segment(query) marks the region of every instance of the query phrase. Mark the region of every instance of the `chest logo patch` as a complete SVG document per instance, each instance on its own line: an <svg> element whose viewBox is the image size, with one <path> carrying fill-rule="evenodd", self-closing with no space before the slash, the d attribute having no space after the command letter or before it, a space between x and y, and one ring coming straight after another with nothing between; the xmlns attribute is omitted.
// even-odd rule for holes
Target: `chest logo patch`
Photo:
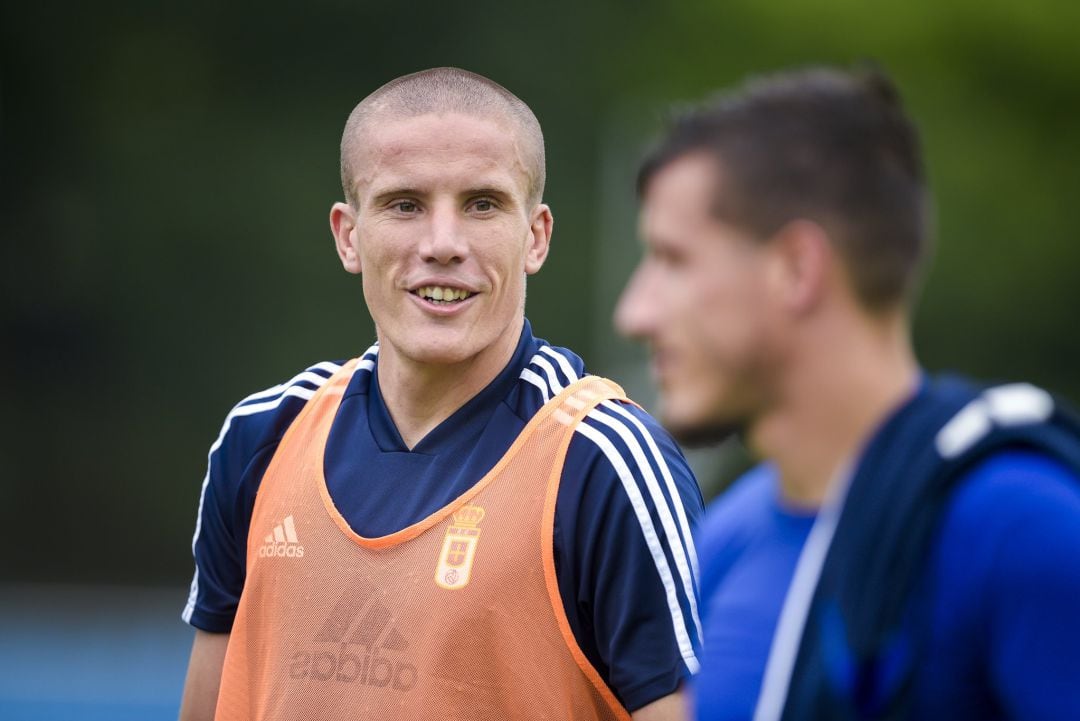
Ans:
<svg viewBox="0 0 1080 721"><path fill-rule="evenodd" d="M480 533L479 525L485 514L484 508L472 505L465 505L453 514L446 533L435 574L435 583L444 589L455 590L462 588L468 584Z"/></svg>

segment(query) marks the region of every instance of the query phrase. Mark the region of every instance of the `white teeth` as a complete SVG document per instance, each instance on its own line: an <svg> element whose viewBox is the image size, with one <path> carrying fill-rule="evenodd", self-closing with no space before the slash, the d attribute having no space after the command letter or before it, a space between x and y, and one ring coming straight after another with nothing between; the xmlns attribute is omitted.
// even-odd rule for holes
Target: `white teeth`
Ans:
<svg viewBox="0 0 1080 721"><path fill-rule="evenodd" d="M468 291L449 287L429 286L418 288L414 293L426 299L437 302L452 302L466 299L471 295Z"/></svg>

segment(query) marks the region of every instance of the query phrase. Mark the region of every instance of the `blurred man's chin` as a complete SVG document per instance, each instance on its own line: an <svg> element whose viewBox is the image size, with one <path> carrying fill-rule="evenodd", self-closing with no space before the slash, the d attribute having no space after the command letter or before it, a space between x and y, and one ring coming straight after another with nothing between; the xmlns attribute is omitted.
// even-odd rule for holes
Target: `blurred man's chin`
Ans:
<svg viewBox="0 0 1080 721"><path fill-rule="evenodd" d="M674 439L681 445L688 448L699 448L717 445L740 433L741 427L734 423L711 420L697 423L681 423L665 417L663 423Z"/></svg>

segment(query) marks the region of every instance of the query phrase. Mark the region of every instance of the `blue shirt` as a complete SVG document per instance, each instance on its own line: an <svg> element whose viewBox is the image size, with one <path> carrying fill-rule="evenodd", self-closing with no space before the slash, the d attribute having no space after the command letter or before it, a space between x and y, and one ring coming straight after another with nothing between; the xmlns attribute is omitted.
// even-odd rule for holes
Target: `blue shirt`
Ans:
<svg viewBox="0 0 1080 721"><path fill-rule="evenodd" d="M699 489L677 445L650 416L632 404L604 402L581 423L569 447L556 503L553 550L562 602L575 637L586 656L628 709L634 710L676 690L680 682L697 667L696 559L690 534L704 512ZM333 502L356 532L367 537L387 535L421 520L474 485L503 456L528 421L546 401L586 372L580 357L533 337L527 321L514 356L501 373L486 387L410 449L405 446L379 393L376 346L370 349L346 389L327 442L324 472ZM282 436L305 403L340 365L322 362L284 384L247 398L233 409L210 453L193 547L197 567L184 619L204 631L229 632L245 578L245 551L253 503L261 478Z"/></svg>
<svg viewBox="0 0 1080 721"><path fill-rule="evenodd" d="M979 464L961 479L946 510L927 570L932 590L930 647L916 674L914 718L927 720L1060 719L1076 717L1080 703L1080 480L1064 466L1042 455L1025 451L1002 451ZM775 626L800 552L814 520L812 513L784 507L780 502L775 469L765 464L748 473L711 507L701 531L703 652L701 672L693 684L696 718L711 721L752 718Z"/></svg>

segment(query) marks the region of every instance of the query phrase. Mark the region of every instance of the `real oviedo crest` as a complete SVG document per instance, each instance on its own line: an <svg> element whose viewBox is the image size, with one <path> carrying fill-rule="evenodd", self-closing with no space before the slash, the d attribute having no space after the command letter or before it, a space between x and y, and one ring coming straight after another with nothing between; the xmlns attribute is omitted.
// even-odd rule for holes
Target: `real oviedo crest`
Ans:
<svg viewBox="0 0 1080 721"><path fill-rule="evenodd" d="M480 533L478 526L486 513L480 506L466 505L454 513L446 533L435 575L435 581L439 586L451 590L461 589L468 583Z"/></svg>

